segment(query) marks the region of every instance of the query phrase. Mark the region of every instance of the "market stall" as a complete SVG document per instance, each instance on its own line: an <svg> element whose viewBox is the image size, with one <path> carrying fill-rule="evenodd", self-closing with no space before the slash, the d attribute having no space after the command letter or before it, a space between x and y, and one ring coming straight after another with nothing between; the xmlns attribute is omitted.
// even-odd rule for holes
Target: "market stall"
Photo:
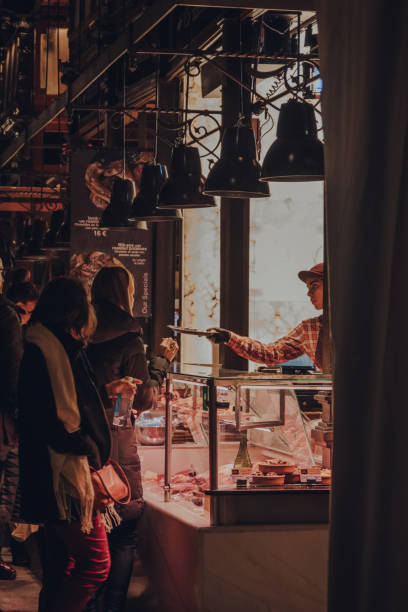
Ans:
<svg viewBox="0 0 408 612"><path fill-rule="evenodd" d="M179 372L170 374L164 402L137 423L136 431L139 438L150 433L158 441L160 427L166 445L140 445L144 477L144 493L147 504L145 528L151 581L163 611L246 610L251 605L255 610L316 611L324 609L326 594L330 470L322 468L323 449L313 433L319 426L318 419L311 421L301 412L302 398L309 392L327 402L331 396L331 382L328 376L316 375L298 377L255 373L229 372L195 366L181 366ZM179 433L185 429L184 442Z"/></svg>

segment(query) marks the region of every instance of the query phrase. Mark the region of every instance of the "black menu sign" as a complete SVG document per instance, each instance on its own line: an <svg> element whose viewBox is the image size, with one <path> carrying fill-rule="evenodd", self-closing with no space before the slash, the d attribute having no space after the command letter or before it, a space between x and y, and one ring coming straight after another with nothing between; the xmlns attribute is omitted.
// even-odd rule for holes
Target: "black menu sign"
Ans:
<svg viewBox="0 0 408 612"><path fill-rule="evenodd" d="M71 169L71 274L90 287L97 272L104 266L120 265L124 267L133 275L135 283L135 292L134 317L151 317L151 308L152 233L150 229L137 229L133 227L121 228L99 228L99 218L108 204L114 175L123 176L123 153L118 150L78 150L73 153ZM125 178L133 180L137 192L143 162L148 160L149 156L131 151L126 153L125 164Z"/></svg>

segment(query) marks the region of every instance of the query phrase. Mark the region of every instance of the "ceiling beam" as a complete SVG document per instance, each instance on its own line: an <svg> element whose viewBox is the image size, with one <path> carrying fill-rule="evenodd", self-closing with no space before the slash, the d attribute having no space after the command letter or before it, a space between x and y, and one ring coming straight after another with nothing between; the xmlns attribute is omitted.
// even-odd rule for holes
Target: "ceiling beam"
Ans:
<svg viewBox="0 0 408 612"><path fill-rule="evenodd" d="M128 25L125 31L93 61L84 69L63 94L59 96L34 119L27 126L24 135L17 138L0 153L0 168L4 166L33 138L38 134L96 81L119 59L125 54L130 46L138 42L178 6L198 6L220 8L251 9L280 10L284 11L315 10L316 0L176 0L157 0L138 19Z"/></svg>
<svg viewBox="0 0 408 612"><path fill-rule="evenodd" d="M170 13L176 6L172 0L156 0L153 5L146 10L139 19L129 24L124 32L94 60L87 66L64 93L59 96L34 119L28 124L24 136L17 138L0 153L0 167L6 165L24 146L28 142L42 130L54 119L60 114L88 88L121 57L125 54L129 46L138 42Z"/></svg>
<svg viewBox="0 0 408 612"><path fill-rule="evenodd" d="M316 10L317 0L178 0L177 4L180 6L199 6L204 7L241 9L246 10L257 9L285 11L312 11Z"/></svg>

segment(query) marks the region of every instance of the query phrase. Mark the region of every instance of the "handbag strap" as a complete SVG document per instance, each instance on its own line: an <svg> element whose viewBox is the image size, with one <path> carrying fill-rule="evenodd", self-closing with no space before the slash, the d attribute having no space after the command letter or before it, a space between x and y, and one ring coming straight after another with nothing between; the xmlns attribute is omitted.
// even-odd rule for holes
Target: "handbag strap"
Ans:
<svg viewBox="0 0 408 612"><path fill-rule="evenodd" d="M127 494L125 499L116 499L111 493L108 489L101 475L99 470L92 469L93 475L98 478L104 489L108 497L110 497L114 502L122 505L127 504L130 500L131 496L131 492L130 485L126 476L123 470L119 464L115 461L113 459L109 459L104 467L111 464L120 477L123 483L127 488Z"/></svg>

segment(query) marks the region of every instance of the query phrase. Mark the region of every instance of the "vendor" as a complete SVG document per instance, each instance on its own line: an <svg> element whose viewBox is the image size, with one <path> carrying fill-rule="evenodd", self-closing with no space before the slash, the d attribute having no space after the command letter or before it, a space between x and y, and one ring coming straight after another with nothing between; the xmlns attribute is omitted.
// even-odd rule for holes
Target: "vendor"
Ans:
<svg viewBox="0 0 408 612"><path fill-rule="evenodd" d="M269 344L265 344L247 337L240 336L232 331L219 328L211 328L207 331L214 332L208 337L212 342L219 343L223 342L235 352L242 357L255 362L271 366L294 359L305 354L312 360L318 370L322 370L322 338L323 316L321 315L303 321L285 336ZM313 266L310 270L299 271L298 276L307 286L309 299L317 310L323 310L323 289L324 263Z"/></svg>

